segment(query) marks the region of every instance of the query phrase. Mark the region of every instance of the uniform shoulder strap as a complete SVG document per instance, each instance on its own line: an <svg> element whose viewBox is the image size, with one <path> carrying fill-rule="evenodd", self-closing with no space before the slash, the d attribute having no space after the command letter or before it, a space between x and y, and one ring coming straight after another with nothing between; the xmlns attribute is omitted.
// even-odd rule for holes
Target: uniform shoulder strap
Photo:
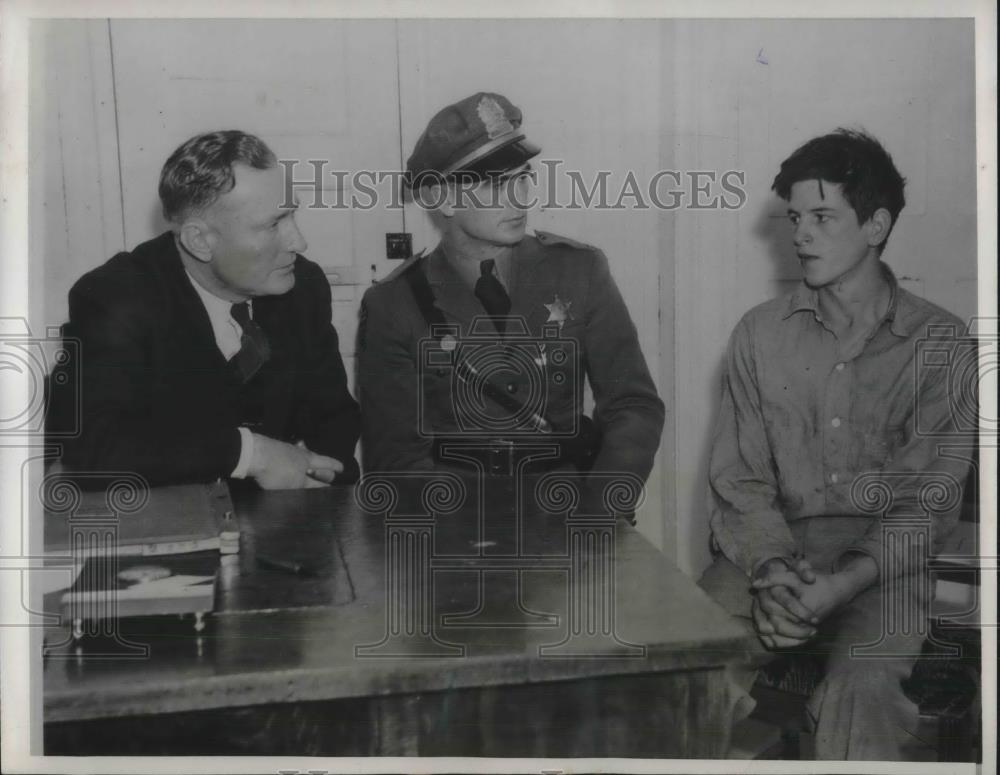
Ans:
<svg viewBox="0 0 1000 775"><path fill-rule="evenodd" d="M539 242L545 246L564 246L591 251L599 250L595 246L568 238L564 236L541 230L536 230L535 235Z"/></svg>

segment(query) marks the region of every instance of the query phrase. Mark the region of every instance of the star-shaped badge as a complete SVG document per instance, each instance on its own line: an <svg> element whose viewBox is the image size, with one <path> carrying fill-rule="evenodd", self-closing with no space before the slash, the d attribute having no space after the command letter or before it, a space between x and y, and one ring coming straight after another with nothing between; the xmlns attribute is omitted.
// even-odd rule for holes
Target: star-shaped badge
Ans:
<svg viewBox="0 0 1000 775"><path fill-rule="evenodd" d="M549 312L549 316L545 323L557 322L561 330L565 320L572 320L573 316L569 309L572 305L572 301L564 301L556 294L552 303L544 305Z"/></svg>

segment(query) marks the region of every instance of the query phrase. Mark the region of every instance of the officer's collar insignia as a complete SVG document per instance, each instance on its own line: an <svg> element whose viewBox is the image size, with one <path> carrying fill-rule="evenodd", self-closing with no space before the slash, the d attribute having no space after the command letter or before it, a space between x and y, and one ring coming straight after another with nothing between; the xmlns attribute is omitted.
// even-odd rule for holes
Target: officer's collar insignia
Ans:
<svg viewBox="0 0 1000 775"><path fill-rule="evenodd" d="M496 100L488 96L483 96L477 107L477 114L485 126L489 140L514 132L514 127L507 117L503 109Z"/></svg>
<svg viewBox="0 0 1000 775"><path fill-rule="evenodd" d="M543 304L549 312L549 316L545 323L555 322L559 324L560 330L565 321L574 319L570 309L572 305L572 301L563 301L556 293L553 303Z"/></svg>

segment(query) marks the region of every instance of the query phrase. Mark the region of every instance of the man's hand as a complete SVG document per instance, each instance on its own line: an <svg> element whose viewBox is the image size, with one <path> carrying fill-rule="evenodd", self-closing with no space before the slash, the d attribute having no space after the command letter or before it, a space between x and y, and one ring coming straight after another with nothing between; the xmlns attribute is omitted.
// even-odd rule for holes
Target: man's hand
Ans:
<svg viewBox="0 0 1000 775"><path fill-rule="evenodd" d="M780 579L786 582L793 578L797 586L815 581L815 573L807 560L798 560L791 564L779 558L774 558L760 567L755 575L753 585L755 596L752 609L753 621L759 637L768 649L789 648L806 642L817 634L815 627L819 620L814 611L794 594L788 584L774 581Z"/></svg>
<svg viewBox="0 0 1000 775"><path fill-rule="evenodd" d="M309 450L304 441L300 440L295 446L311 456L311 465L306 472L311 481L307 483L306 487L314 487L332 484L337 474L343 472L344 467L341 462L331 457L320 455Z"/></svg>
<svg viewBox="0 0 1000 775"><path fill-rule="evenodd" d="M833 573L816 573L810 569L809 578L790 570L779 570L754 579L753 586L759 596L764 589L789 590L800 603L814 612L819 622L825 619L874 582L879 574L873 559L865 555L851 554L840 565L840 570Z"/></svg>
<svg viewBox="0 0 1000 775"><path fill-rule="evenodd" d="M815 612L800 601L794 589L813 582L817 576L806 559L797 560L792 566L782 559L775 558L768 561L757 570L751 588L757 593L764 588L770 591L768 598L783 608L785 617L794 622L805 623L818 623ZM774 607L768 605L768 610Z"/></svg>
<svg viewBox="0 0 1000 775"><path fill-rule="evenodd" d="M326 486L335 479L336 474L343 471L343 465L336 459L311 452L304 444L293 445L254 433L254 450L248 471L248 476L253 477L263 489L296 489Z"/></svg>
<svg viewBox="0 0 1000 775"><path fill-rule="evenodd" d="M796 598L800 604L808 608L815 614L816 622L824 620L847 602L851 597L849 588L840 574L816 573L812 583L804 583L795 573L787 572L783 574L775 574L765 580L753 582L759 594L768 589L777 589L786 590Z"/></svg>
<svg viewBox="0 0 1000 775"><path fill-rule="evenodd" d="M813 626L791 618L782 604L776 601L772 595L772 589L764 589L754 598L752 606L752 616L755 629L762 643L770 650L795 647L803 644L815 636L816 631Z"/></svg>

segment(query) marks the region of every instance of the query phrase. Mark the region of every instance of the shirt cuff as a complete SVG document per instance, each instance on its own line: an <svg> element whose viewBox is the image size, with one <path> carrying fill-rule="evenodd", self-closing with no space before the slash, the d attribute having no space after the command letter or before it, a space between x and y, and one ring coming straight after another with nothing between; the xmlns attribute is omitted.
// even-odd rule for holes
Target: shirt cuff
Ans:
<svg viewBox="0 0 1000 775"><path fill-rule="evenodd" d="M242 479L247 477L249 468L254 455L254 443L253 434L248 428L240 427L238 429L241 439L241 452L236 466L230 476L233 478Z"/></svg>

